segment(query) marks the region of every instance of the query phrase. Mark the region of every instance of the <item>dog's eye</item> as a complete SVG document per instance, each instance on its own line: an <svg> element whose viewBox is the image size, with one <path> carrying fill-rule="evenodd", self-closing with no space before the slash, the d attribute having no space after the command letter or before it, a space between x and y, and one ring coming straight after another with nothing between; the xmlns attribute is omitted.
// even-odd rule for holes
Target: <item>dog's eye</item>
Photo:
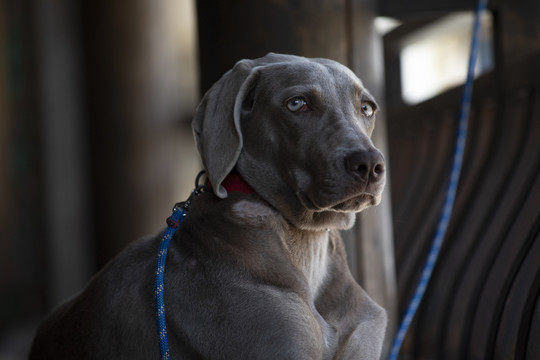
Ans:
<svg viewBox="0 0 540 360"><path fill-rule="evenodd" d="M363 103L361 107L362 113L367 117L372 117L374 114L374 109L372 105L368 103Z"/></svg>
<svg viewBox="0 0 540 360"><path fill-rule="evenodd" d="M286 105L288 109L292 112L302 112L307 110L308 108L306 100L302 97L295 97L287 101Z"/></svg>

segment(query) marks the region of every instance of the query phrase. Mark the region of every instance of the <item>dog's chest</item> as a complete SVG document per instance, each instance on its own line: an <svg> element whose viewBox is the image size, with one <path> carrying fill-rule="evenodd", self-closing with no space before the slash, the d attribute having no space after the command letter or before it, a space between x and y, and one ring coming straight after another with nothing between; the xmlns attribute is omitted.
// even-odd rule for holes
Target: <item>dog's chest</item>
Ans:
<svg viewBox="0 0 540 360"><path fill-rule="evenodd" d="M303 234L299 237L297 233L288 241L291 254L292 261L304 275L308 285L310 295L312 299L316 297L325 281L328 272L329 260L329 245L330 239L327 232L316 232L318 233Z"/></svg>

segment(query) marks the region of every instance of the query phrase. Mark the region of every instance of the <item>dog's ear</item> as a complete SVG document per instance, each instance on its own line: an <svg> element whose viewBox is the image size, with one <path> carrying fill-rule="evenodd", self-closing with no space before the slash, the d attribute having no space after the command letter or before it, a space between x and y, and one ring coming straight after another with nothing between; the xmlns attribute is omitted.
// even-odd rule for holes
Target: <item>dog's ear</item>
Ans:
<svg viewBox="0 0 540 360"><path fill-rule="evenodd" d="M221 198L227 197L227 192L221 184L227 175L231 172L237 161L243 145L242 135L240 125L240 114L244 100L253 86L257 76L254 66L254 60L241 60L217 82L206 93L197 109L192 123L192 127L199 152L209 180L216 195Z"/></svg>

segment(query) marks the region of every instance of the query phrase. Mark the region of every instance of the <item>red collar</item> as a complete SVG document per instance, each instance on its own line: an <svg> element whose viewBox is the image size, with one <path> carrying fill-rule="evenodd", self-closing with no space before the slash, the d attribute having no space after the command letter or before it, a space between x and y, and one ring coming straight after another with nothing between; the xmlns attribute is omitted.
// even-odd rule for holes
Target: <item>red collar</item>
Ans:
<svg viewBox="0 0 540 360"><path fill-rule="evenodd" d="M232 172L222 182L223 187L229 192L238 192L246 194L250 194L254 193L254 189L242 178L240 174Z"/></svg>

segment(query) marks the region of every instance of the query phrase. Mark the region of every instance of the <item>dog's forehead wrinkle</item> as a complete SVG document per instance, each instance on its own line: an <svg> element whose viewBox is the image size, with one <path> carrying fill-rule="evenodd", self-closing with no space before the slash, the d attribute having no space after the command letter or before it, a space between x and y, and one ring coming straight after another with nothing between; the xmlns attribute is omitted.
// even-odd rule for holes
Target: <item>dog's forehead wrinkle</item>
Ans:
<svg viewBox="0 0 540 360"><path fill-rule="evenodd" d="M256 68L263 74L264 82L266 88L266 92L274 93L288 87L302 85L307 86L319 84L325 88L324 95L332 97L344 97L343 94L350 94L345 98L350 98L355 104L358 107L362 101L368 100L375 103L375 101L360 79L348 68L332 60L324 59L307 59L299 57L296 61L292 62L285 60L283 62L271 63L266 63ZM306 91L317 89L314 87L311 89L305 88Z"/></svg>
<svg viewBox="0 0 540 360"><path fill-rule="evenodd" d="M309 84L315 82L325 83L334 82L338 77L342 80L348 78L350 82L359 81L344 72L349 69L342 66L341 72L333 70L327 66L311 61L305 61L307 62L291 63L282 63L266 65L266 66L258 68L267 82L271 83L275 85L279 85L279 83L292 85L302 83Z"/></svg>
<svg viewBox="0 0 540 360"><path fill-rule="evenodd" d="M374 102L358 77L346 67L334 62L303 61L295 64L282 63L267 65L261 68L261 77L260 86L257 90L265 97L269 98L277 106L290 97L297 95L311 96L315 100L327 108L338 107L347 112L346 116L355 116L354 113L359 111L364 97ZM278 99L272 94L282 94Z"/></svg>
<svg viewBox="0 0 540 360"><path fill-rule="evenodd" d="M365 89L363 84L360 78L351 70L345 66L338 63L335 63L326 65L326 69L331 75L333 77L340 80L340 82L346 82L352 84L356 87L361 90Z"/></svg>

